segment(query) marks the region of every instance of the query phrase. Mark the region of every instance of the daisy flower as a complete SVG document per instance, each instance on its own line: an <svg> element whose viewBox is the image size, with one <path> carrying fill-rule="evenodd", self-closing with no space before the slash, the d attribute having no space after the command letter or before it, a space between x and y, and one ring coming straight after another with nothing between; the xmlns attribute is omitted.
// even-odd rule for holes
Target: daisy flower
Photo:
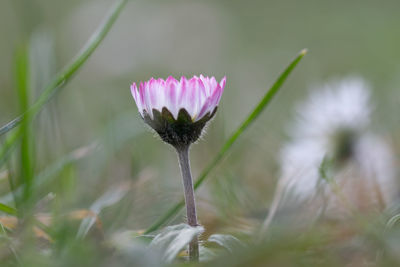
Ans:
<svg viewBox="0 0 400 267"><path fill-rule="evenodd" d="M213 76L211 78L200 75L200 77L195 76L189 79L183 76L179 81L170 76L165 80L152 78L146 82L141 82L138 87L135 82L131 86L131 92L143 120L159 134L163 141L170 144L176 149L177 153L183 181L186 210L188 223L192 228L198 226L194 192L193 181L190 168L189 155L189 151L190 145L196 141L200 136L205 125L216 113L226 82L225 76L219 83ZM199 249L197 235L189 244L189 259L196 262L199 258Z"/></svg>
<svg viewBox="0 0 400 267"><path fill-rule="evenodd" d="M369 86L361 78L351 77L342 80L329 83L323 86L320 90L312 92L310 96L297 110L297 120L291 128L290 135L292 141L283 147L280 157L281 173L282 177L281 182L285 184L285 194L293 196L298 200L307 201L314 208L323 209L328 216L337 217L352 209L360 211L381 210L393 202L396 195L396 186L394 160L393 154L389 146L383 138L369 131L371 110ZM333 181L341 196L331 188ZM350 207L343 207L343 202L343 197Z"/></svg>

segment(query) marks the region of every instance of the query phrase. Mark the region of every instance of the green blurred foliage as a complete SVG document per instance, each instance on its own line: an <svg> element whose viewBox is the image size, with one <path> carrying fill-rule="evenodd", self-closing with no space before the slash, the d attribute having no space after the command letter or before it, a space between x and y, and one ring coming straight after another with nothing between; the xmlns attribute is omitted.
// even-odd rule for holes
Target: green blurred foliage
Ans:
<svg viewBox="0 0 400 267"><path fill-rule="evenodd" d="M227 84L217 116L209 126L205 135L192 149L192 169L195 177L208 164L230 134L245 118L288 62L301 48L308 48L309 53L290 78L272 104L235 146L228 156L211 175L210 179L197 195L200 222L205 226L205 236L217 233L228 233L247 241L266 215L279 175L277 160L279 148L287 139L285 132L293 116L296 103L304 98L310 87L331 78L359 74L372 84L375 108L373 126L390 140L397 156L400 150L400 123L398 113L400 101L400 30L400 2L395 0L317 1L209 0L135 1L131 0L104 41L85 65L63 91L54 98L35 121L25 129L19 149L20 157L13 155L0 171L0 177L12 176L14 180L23 174L30 182L33 170L36 178L47 177L39 186L29 182L28 190L35 190L34 201L30 207L34 213L48 213L57 219L56 227L47 233L52 241L24 235L24 223L14 234L7 230L1 235L0 261L6 265L47 266L86 266L143 264L134 255L142 255L142 244L136 245L120 255L98 240L111 239L118 232L127 229L137 231L145 229L177 201L181 199L182 187L175 153L172 148L162 143L141 121L129 89L130 83L157 77L203 74L227 77ZM75 55L98 25L111 4L108 0L77 1L43 0L2 0L0 6L0 125L4 124L25 110L28 103L37 98L53 75ZM397 228L385 235L383 219L379 217L370 220L380 222L372 235L357 225L339 229L330 225L320 225L300 235L276 224L271 240L259 246L251 246L237 254L216 259L214 265L251 266L308 266L312 265L339 266L349 262L359 266L375 260L382 265L394 266L398 262L396 238L399 234ZM95 201L116 186L127 187L127 192L118 203L103 208L98 216L102 224L101 230L94 227L83 241L75 238L82 218L66 220L71 212L90 209ZM0 178L0 191L4 197L11 190L6 178ZM27 47L27 58L15 61L20 47ZM27 74L15 70L24 63L29 65ZM29 84L18 84L23 78L14 79L18 76L28 75ZM49 242L55 257L48 260ZM172 223L181 223L184 217L181 213ZM152 264L159 264L154 257ZM38 254L37 247L44 249Z"/></svg>

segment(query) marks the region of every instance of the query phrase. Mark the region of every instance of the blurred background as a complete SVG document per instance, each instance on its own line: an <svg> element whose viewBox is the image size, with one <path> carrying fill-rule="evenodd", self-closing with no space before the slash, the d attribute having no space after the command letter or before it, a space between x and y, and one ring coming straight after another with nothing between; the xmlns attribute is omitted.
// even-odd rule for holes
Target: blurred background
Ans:
<svg viewBox="0 0 400 267"><path fill-rule="evenodd" d="M374 108L372 125L374 130L388 139L398 158L400 147L400 119L398 115L400 102L400 15L400 2L395 0L376 1L372 0L352 1L282 0L168 1L132 1L128 2L109 34L75 77L46 107L34 122L35 172L39 173L72 152L79 154L79 160L68 163L42 190L45 198L49 192L62 197L56 201L48 200L42 211L49 211L47 206L63 212L80 209L90 209L93 203L111 188L129 188L125 196L117 203L102 210L100 218L105 235L124 229L139 230L145 229L182 197L181 180L174 150L160 141L142 122L130 92L130 84L155 77L209 75L220 79L226 74L227 83L218 112L202 139L192 147L191 159L193 174L196 178L218 151L226 139L246 117L281 72L302 48L307 48L309 52L285 84L270 106L240 139L223 162L212 173L197 195L200 222L211 232L249 231L266 215L279 177L278 151L287 140L287 129L294 117L296 105L305 99L310 89L330 79L351 75L363 76L372 85ZM0 126L6 123L20 113L15 78L15 52L22 47L28 47L31 69L31 101L35 100L52 77L79 51L102 20L113 1L107 0L78 1L44 0L2 0L0 6ZM4 195L9 191L7 181L1 180L0 190ZM175 219L175 223L182 222L182 213ZM93 151L93 143L100 145Z"/></svg>

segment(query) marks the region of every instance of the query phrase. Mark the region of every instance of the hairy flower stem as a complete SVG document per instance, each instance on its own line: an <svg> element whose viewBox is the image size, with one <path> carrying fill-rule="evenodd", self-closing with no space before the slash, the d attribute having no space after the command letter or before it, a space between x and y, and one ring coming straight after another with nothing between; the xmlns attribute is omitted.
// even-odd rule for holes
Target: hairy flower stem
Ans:
<svg viewBox="0 0 400 267"><path fill-rule="evenodd" d="M194 191L189 159L189 145L181 147L176 147L177 153L178 153L179 163L183 180L185 201L186 205L187 219L190 226L194 227L198 226L197 219ZM189 259L192 261L198 261L199 257L199 252L198 239L196 236L189 244Z"/></svg>

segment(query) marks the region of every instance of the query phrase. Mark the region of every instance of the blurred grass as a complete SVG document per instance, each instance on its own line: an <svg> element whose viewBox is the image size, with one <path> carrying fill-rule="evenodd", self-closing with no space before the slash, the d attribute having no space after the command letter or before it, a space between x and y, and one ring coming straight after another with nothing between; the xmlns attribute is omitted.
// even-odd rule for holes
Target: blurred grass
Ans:
<svg viewBox="0 0 400 267"><path fill-rule="evenodd" d="M323 82L328 78L352 74L363 75L373 86L376 106L373 121L374 127L388 138L399 160L400 122L397 115L400 102L399 83L400 61L398 28L400 3L394 0L338 1L332 2L312 0L298 1L225 0L221 1L131 1L108 36L79 70L80 75L68 80L65 90L58 91L31 127L14 129L1 137L0 156L0 172L7 174L0 181L0 202L5 205L0 221L0 266L88 266L133 265L141 259L147 264L158 257L144 253L140 245L128 242L128 256L122 256L102 244L124 229L142 233L172 205L181 199L181 184L174 151L165 147L150 133L146 133L129 92L130 82L159 77L202 74L228 77L228 82L216 119L210 124L206 136L193 149L192 158L193 172L200 174L218 153L221 146L240 125L264 93L265 84L271 84L281 70L281 66L301 47L308 47L312 52L286 83L285 88L269 106L269 112L257 120L214 171L209 174L209 182L198 190L199 219L206 229L206 236L217 233L229 233L245 241L266 215L278 175L277 154L286 137L286 127L293 117L296 103L303 98L310 85ZM310 231L297 232L295 220L272 226L270 238L260 246L251 246L233 254L212 248L220 256L207 265L241 266L281 266L304 265L341 266L345 265L364 266L370 263L380 266L398 266L398 222L386 230L386 222L393 217L390 211L388 216L365 218L366 227L362 229L338 223L312 225ZM48 85L48 81L28 84L30 95L20 97L13 67L16 49L40 31L54 38L54 62L67 62L95 29L111 2L107 0L81 1L14 0L0 2L0 63L0 125L4 125L23 110L22 101L36 99L36 84ZM29 230L36 222L20 222L24 227L9 230L4 224L11 217L13 200L7 180L10 176L17 181L22 169L22 160L17 155L31 155L35 156L24 161L25 174L34 169L35 179L29 191L36 197L31 211L41 218L55 218L49 229L54 243L50 246L47 238L33 238ZM128 193L116 204L102 209L98 216L103 228L92 228L81 241L76 238L83 218L73 220L66 215L78 210L89 210L93 203L114 186L124 185L128 180L131 184ZM40 76L42 72L34 59L29 58L30 74ZM27 130L33 131L24 142L20 139ZM171 223L181 223L184 216L177 216ZM48 65L51 74L61 66ZM373 236L367 231L368 227L375 230ZM36 146L34 151L28 151L34 142ZM12 191L23 192L23 187L19 187Z"/></svg>
<svg viewBox="0 0 400 267"><path fill-rule="evenodd" d="M29 205L31 202L32 187L34 176L34 141L35 139L32 127L31 119L29 115L25 115L21 122L21 128L19 133L21 133L20 158L20 166L16 181L14 182L14 186L24 185L24 189L22 198L14 198L17 200L16 205L18 210L23 203ZM26 48L23 48L17 52L16 59L16 81L20 107L20 113L24 114L28 109L30 105L31 94L30 79L29 54ZM27 207L24 207L25 210Z"/></svg>
<svg viewBox="0 0 400 267"><path fill-rule="evenodd" d="M70 64L65 67L50 83L43 91L36 102L30 107L26 106L23 114L9 122L0 128L0 135L4 134L16 127L23 119L29 121L29 117L34 117L59 89L67 83L71 77L75 74L94 51L105 37L127 1L125 0L118 0L110 11L108 17L104 20L103 24L99 26L98 30L92 35L88 42L83 48L80 53L77 54ZM27 81L29 77L19 77L18 82L21 82L20 87L22 88ZM23 75L23 70L18 70L18 75ZM21 89L21 98L23 96Z"/></svg>

